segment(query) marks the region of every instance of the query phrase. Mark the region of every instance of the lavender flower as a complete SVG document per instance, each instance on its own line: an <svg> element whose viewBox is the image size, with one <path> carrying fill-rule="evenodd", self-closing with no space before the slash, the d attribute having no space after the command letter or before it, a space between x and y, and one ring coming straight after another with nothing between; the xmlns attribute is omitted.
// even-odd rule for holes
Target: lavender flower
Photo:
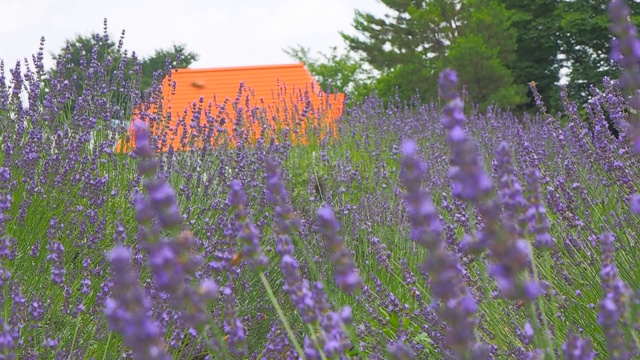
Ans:
<svg viewBox="0 0 640 360"><path fill-rule="evenodd" d="M503 140L496 150L496 155L495 159L498 181L498 192L504 211L504 223L511 226L510 231L519 236L524 236L524 230L518 222L519 218L527 206L527 202L523 196L522 188L516 175L510 146Z"/></svg>
<svg viewBox="0 0 640 360"><path fill-rule="evenodd" d="M351 308L346 306L341 313L331 311L327 312L322 316L321 323L322 329L323 331L318 334L319 341L313 345L321 348L324 355L330 359L343 358L347 350L352 346L344 329L346 325L351 324L352 320L351 315ZM323 288L319 289L324 293Z"/></svg>
<svg viewBox="0 0 640 360"><path fill-rule="evenodd" d="M243 240L245 245L241 253L244 258L248 259L250 268L256 271L262 271L266 268L268 261L260 246L259 232L253 223L248 220L247 210L245 209L246 203L246 197L241 182L237 180L233 180L230 185L231 189L228 200L231 206L236 209L234 216L239 239Z"/></svg>
<svg viewBox="0 0 640 360"><path fill-rule="evenodd" d="M12 202L12 198L10 190L11 171L5 167L0 167L0 251L0 258L12 259L13 248L16 240L5 233L6 223L12 218L8 215ZM0 286L2 286L10 280L12 275L10 270L6 268L4 260L0 266ZM55 262L55 268L60 274L63 270L61 265L61 261ZM59 276L56 276L56 280L58 280ZM61 277L65 277L63 273Z"/></svg>
<svg viewBox="0 0 640 360"><path fill-rule="evenodd" d="M640 194L632 194L630 198L630 204L631 212L637 215L640 215Z"/></svg>
<svg viewBox="0 0 640 360"><path fill-rule="evenodd" d="M605 335L607 342L608 358L613 359L629 359L633 357L629 346L618 324L624 319L626 311L626 304L631 294L627 284L622 281L618 276L614 255L615 251L614 240L613 234L605 232L600 237L602 252L602 269L600 273L605 293L605 297L600 304L600 311L598 314L598 322L601 326Z"/></svg>
<svg viewBox="0 0 640 360"><path fill-rule="evenodd" d="M12 330L7 324L3 324L3 328L0 332L0 352L8 359L16 359L15 355L16 345L14 339L12 335Z"/></svg>
<svg viewBox="0 0 640 360"><path fill-rule="evenodd" d="M466 201L477 202L487 197L493 189L492 181L483 169L477 155L478 149L477 145L467 136L463 127L466 120L463 111L464 104L457 94L455 89L458 83L456 71L447 69L440 73L440 91L443 99L447 102L443 108L441 123L447 131L447 141L451 150L449 177L452 182L452 194Z"/></svg>
<svg viewBox="0 0 640 360"><path fill-rule="evenodd" d="M330 253L330 258L335 270L335 279L338 287L347 293L352 294L362 288L362 281L349 257L349 252L338 234L339 224L336 219L332 209L328 206L323 206L318 211L318 220L320 231L324 239L326 246Z"/></svg>
<svg viewBox="0 0 640 360"><path fill-rule="evenodd" d="M231 352L236 356L243 358L247 356L247 348L245 343L246 337L246 331L238 315L235 307L236 303L231 287L225 287L222 292L224 305L225 305L224 318L224 331L228 334L228 342Z"/></svg>
<svg viewBox="0 0 640 360"><path fill-rule="evenodd" d="M639 90L640 86L640 41L637 36L637 29L630 20L630 10L623 0L612 0L609 5L609 14L612 22L610 29L614 36L611 46L611 59L617 62L623 70L619 84L621 88L627 92L631 97L629 101L629 106L633 111L629 114L631 131L629 131L635 151L640 153L640 94ZM637 214L638 206L634 201L638 194L632 194L631 207L633 212Z"/></svg>
<svg viewBox="0 0 640 360"><path fill-rule="evenodd" d="M562 346L563 353L566 360L591 360L595 359L595 353L592 349L591 341L589 338L585 339L581 339L578 335L572 332L569 332L566 342Z"/></svg>
<svg viewBox="0 0 640 360"><path fill-rule="evenodd" d="M4 235L5 223L9 221L10 217L8 213L10 209L12 201L12 198L10 190L11 170L5 167L0 167L0 236Z"/></svg>
<svg viewBox="0 0 640 360"><path fill-rule="evenodd" d="M416 354L409 346L402 342L397 341L387 345L387 351L390 359L399 360L411 360L416 358Z"/></svg>
<svg viewBox="0 0 640 360"><path fill-rule="evenodd" d="M631 94L629 105L636 111L640 110L640 94L636 93L640 85L638 78L640 74L640 41L637 37L637 29L630 20L631 15L630 10L623 0L612 0L609 5L609 15L612 22L610 29L615 37L612 41L611 53L610 56L612 60L617 62L623 70L620 86ZM637 151L640 151L638 140L636 137L635 142Z"/></svg>
<svg viewBox="0 0 640 360"><path fill-rule="evenodd" d="M63 244L57 241L58 233L58 219L54 217L50 221L48 232L49 241L47 247L48 252L47 259L52 262L51 275L51 280L56 284L63 286L66 272L63 262L64 250Z"/></svg>
<svg viewBox="0 0 640 360"><path fill-rule="evenodd" d="M281 266L284 276L284 283L283 288L289 295L293 303L297 308L303 320L308 323L314 323L319 321L320 314L310 290L308 281L303 279L299 267L297 260L292 256L286 253L282 258L281 262Z"/></svg>
<svg viewBox="0 0 640 360"><path fill-rule="evenodd" d="M438 311L448 327L447 340L450 346L454 348L460 359L469 356L474 352L475 337L474 330L477 323L475 316L477 306L474 299L467 291L462 274L461 267L455 255L447 250L441 238L441 227L429 195L420 185L425 166L416 156L417 146L413 141L405 141L402 145L403 156L402 163L401 178L403 185L407 188L406 201L412 228L412 238L418 243L426 247L429 251L423 266L429 275L431 281L432 293L442 304Z"/></svg>
<svg viewBox="0 0 640 360"><path fill-rule="evenodd" d="M129 250L121 245L117 245L108 255L113 275L115 297L108 298L105 304L105 313L110 324L111 329L121 334L125 343L132 351L136 359L169 359L159 326L148 315L151 309L151 302L143 293L139 287L137 275L131 266Z"/></svg>
<svg viewBox="0 0 640 360"><path fill-rule="evenodd" d="M400 175L403 184L407 190L406 200L410 219L412 224L411 235L411 239L421 245L429 249L439 249L442 245L441 240L442 225L439 219L434 206L427 191L421 188L422 178L426 169L424 163L416 158L417 146L414 141L408 140L402 143L402 164Z"/></svg>
<svg viewBox="0 0 640 360"><path fill-rule="evenodd" d="M268 202L273 206L276 223L279 231L276 240L276 251L281 257L285 254L293 254L293 245L290 237L299 226L299 221L288 202L289 202L288 194L281 179L280 169L275 158L270 156L266 160L265 168L267 187L266 197Z"/></svg>
<svg viewBox="0 0 640 360"><path fill-rule="evenodd" d="M525 219L528 223L528 229L535 237L535 246L538 248L552 248L555 244L555 239L553 239L549 233L549 225L545 207L541 198L539 182L539 172L535 169L528 169L525 174L527 184L527 188L529 208L524 216Z"/></svg>
<svg viewBox="0 0 640 360"><path fill-rule="evenodd" d="M144 223L150 221L153 216L157 216L161 226L167 229L174 227L181 224L182 220L176 201L175 193L171 187L162 179L153 178L158 168L158 161L154 157L147 131L147 125L139 120L134 123L136 147L133 153L142 159L139 163L139 171L140 175L149 177L145 182L145 187L148 192L148 198L136 197L137 220Z"/></svg>
<svg viewBox="0 0 640 360"><path fill-rule="evenodd" d="M288 203L288 195L281 179L279 166L277 164L275 158L269 157L266 161L267 201L274 207L275 218L278 229L276 240L276 251L281 257L281 267L284 277L284 284L283 288L289 295L292 301L297 308L303 320L308 323L316 323L320 318L320 314L310 290L309 282L303 279L298 262L293 255L294 249L290 236L298 229L298 221L292 209Z"/></svg>
<svg viewBox="0 0 640 360"><path fill-rule="evenodd" d="M136 122L136 146L135 153L142 158L139 167L141 175L147 176L145 183L148 193L146 197L138 196L136 200L137 218L143 224L152 220L151 214L155 214L159 224L151 229L141 228L139 232L139 239L148 252L149 264L154 277L156 287L169 295L170 302L177 308L182 308L181 316L184 321L196 331L200 331L210 322L212 317L208 310L207 302L217 297L217 288L212 279L204 279L199 287L194 287L190 282L196 271L204 262L202 256L192 251L196 243L195 237L191 231L183 231L175 238L159 237L160 230L173 228L182 222L182 217L179 213L175 193L169 184L162 179L156 177L156 173L158 164L150 148L146 125L140 122Z"/></svg>
<svg viewBox="0 0 640 360"><path fill-rule="evenodd" d="M271 324L271 328L267 336L267 343L259 358L261 360L267 360L277 358L285 360L293 360L298 358L292 348L292 347L286 334L283 330L278 321Z"/></svg>
<svg viewBox="0 0 640 360"><path fill-rule="evenodd" d="M532 301L540 295L541 291L540 285L534 281L521 281L519 274L527 270L530 263L530 256L528 243L520 238L509 223L501 222L499 203L488 198L494 188L488 176L481 165L480 156L477 155L475 145L461 127L466 118L462 112L462 103L455 91L457 84L457 76L454 70L446 69L440 75L440 92L447 103L444 108L441 122L447 131L447 140L452 153L450 159L451 164L450 173L453 184L453 192L469 203L476 204L485 226L477 234L477 242L472 243L468 234L461 244L462 248L478 252L488 247L494 260L489 269L489 273L495 278L499 285L503 296L512 299L521 299L527 301ZM505 164L510 161L500 160Z"/></svg>

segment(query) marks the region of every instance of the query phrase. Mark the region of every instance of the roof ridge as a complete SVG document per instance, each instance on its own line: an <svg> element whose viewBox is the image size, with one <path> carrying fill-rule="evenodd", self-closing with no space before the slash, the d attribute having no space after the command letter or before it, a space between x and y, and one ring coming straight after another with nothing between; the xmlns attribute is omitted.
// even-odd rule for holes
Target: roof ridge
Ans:
<svg viewBox="0 0 640 360"><path fill-rule="evenodd" d="M225 67L209 68L186 68L174 69L171 73L180 72L182 73L187 72L200 72L223 71L251 70L264 69L293 68L304 67L306 65L302 62L298 63L284 64L261 65L243 66Z"/></svg>

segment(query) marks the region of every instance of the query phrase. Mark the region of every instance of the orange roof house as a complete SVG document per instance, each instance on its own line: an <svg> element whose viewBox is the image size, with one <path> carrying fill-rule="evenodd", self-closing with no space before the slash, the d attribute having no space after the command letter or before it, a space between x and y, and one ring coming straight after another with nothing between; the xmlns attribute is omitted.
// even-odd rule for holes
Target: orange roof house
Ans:
<svg viewBox="0 0 640 360"><path fill-rule="evenodd" d="M161 97L145 113L137 109L135 118L147 122L150 132L160 151L166 151L171 148L176 151L193 149L208 143L213 146L225 143L252 142L261 137L272 138L287 132L294 142L307 143L309 136L335 134L335 121L342 115L344 104L345 94L325 94L302 62L297 64L204 69L180 69L172 71L163 81ZM119 143L117 151L132 150L134 136L128 136L126 143Z"/></svg>

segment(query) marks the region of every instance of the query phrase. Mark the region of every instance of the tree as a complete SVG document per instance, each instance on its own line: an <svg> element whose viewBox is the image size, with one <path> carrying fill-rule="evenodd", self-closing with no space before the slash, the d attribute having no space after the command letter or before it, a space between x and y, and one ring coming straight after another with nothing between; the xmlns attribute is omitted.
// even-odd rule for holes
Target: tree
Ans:
<svg viewBox="0 0 640 360"><path fill-rule="evenodd" d="M468 85L470 99L485 105L493 101L502 106L514 106L523 101L525 87L513 86L513 77L508 66L514 59L516 33L510 29L508 9L493 0L425 0L421 1L381 0L394 14L380 18L356 10L353 27L359 32L357 36L340 33L350 49L362 55L363 59L382 74L374 86L381 96L388 98L397 94L401 99L407 100L418 94L421 99L427 101L438 96L437 89L438 73L447 66L455 67L460 73L461 83ZM488 87L477 86L479 80Z"/></svg>
<svg viewBox="0 0 640 360"><path fill-rule="evenodd" d="M311 50L300 45L295 48L291 47L284 49L285 53L297 61L303 62L325 92L337 93L345 93L350 103L355 103L363 99L371 90L371 72L366 70L361 62L356 59L352 51L347 51L342 54L338 53L337 47L332 47L329 54L318 52L320 58L314 57L310 54Z"/></svg>
<svg viewBox="0 0 640 360"><path fill-rule="evenodd" d="M558 85L560 78L561 60L559 56L561 47L559 38L560 30L560 16L558 8L560 0L533 0L529 1L511 0L498 0L509 12L509 22L516 35L516 42L515 57L509 65L513 75L515 84L524 86L534 80L537 85L537 89L543 97L549 110L559 110L561 106L559 96ZM524 111L535 111L536 107L535 100L532 93L527 89L527 101L517 109Z"/></svg>
<svg viewBox="0 0 640 360"><path fill-rule="evenodd" d="M498 2L493 0L466 0L463 5L460 16L464 25L460 29L459 36L477 36L481 38L487 48L496 50L496 57L502 65L511 67L516 60L516 53L518 32L512 26L512 22L513 12Z"/></svg>
<svg viewBox="0 0 640 360"><path fill-rule="evenodd" d="M171 49L159 49L151 56L142 60L142 71L141 88L144 90L150 88L154 74L158 71L162 71L166 69L167 59L169 59L169 64L172 69L179 68L188 68L193 63L199 60L199 54L192 52L186 50L186 45L182 44L174 44Z"/></svg>
<svg viewBox="0 0 640 360"><path fill-rule="evenodd" d="M363 53L365 61L375 69L381 71L389 70L405 64L419 65L426 68L436 69L433 60L446 55L447 46L454 40L457 34L459 7L456 1L441 0L429 1L414 1L382 0L384 4L397 14L385 15L385 19L377 18L370 14L355 10L354 27L360 36L352 36L342 32L342 36L351 50Z"/></svg>
<svg viewBox="0 0 640 360"><path fill-rule="evenodd" d="M444 0L411 2L390 0L381 1L396 15L387 15L383 18L378 18L366 12L355 11L354 26L359 36L353 36L341 33L350 50L362 55L363 60L382 75L373 86L380 96L388 99L398 95L401 99L408 100L418 93L423 100L437 96L437 77L433 75L439 71L438 60L446 55L446 49L456 36L457 26L456 21L459 10L456 3Z"/></svg>
<svg viewBox="0 0 640 360"><path fill-rule="evenodd" d="M590 96L588 88L592 85L599 87L604 76L615 78L619 77L619 72L616 65L609 59L612 36L609 29L610 22L607 10L608 0L582 0L578 1L563 1L558 8L560 16L560 36L561 52L565 58L565 66L569 71L569 79L568 88L570 96L576 100L579 104L584 105ZM640 24L640 2L634 1L626 1L632 12L632 21L636 24Z"/></svg>
<svg viewBox="0 0 640 360"><path fill-rule="evenodd" d="M493 0L468 0L464 2L460 16L462 25L456 40L451 46L444 62L445 67L450 67L456 69L460 78L466 85L470 98L482 107L486 107L492 103L504 108L517 106L525 102L526 84L515 83L512 68L516 60L517 32L511 26L512 13L502 5Z"/></svg>
<svg viewBox="0 0 640 360"><path fill-rule="evenodd" d="M474 103L478 103L481 107L485 107L493 103L504 108L516 105L525 102L525 86L513 85L513 77L510 71L499 59L499 48L489 48L480 36L474 35L466 35L457 39L450 49L445 62L448 66L457 70L459 78L464 80L469 96Z"/></svg>

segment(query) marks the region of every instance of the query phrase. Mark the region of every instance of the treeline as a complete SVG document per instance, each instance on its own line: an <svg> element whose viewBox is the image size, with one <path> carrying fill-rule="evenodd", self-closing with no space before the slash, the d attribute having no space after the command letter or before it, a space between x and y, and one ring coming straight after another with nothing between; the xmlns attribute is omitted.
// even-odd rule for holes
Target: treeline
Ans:
<svg viewBox="0 0 640 360"><path fill-rule="evenodd" d="M389 9L385 16L380 17L361 11L356 11L353 22L354 32L341 32L346 51L339 51L337 46L328 54L320 53L318 57L313 57L310 50L301 46L284 50L294 59L304 62L323 86L349 94L350 101L355 102L374 91L385 100L398 97L402 100L416 99L426 101L437 98L437 74L447 66L457 69L462 84L466 85L469 100L484 107L492 103L518 111L535 111L535 101L527 84L534 81L548 108L552 111L561 109L558 85L562 77L568 81L567 87L570 97L583 105L590 96L589 86L600 86L603 76L617 78L619 70L609 58L611 38L607 13L608 0L426 0L418 1L396 0L380 0ZM633 14L640 14L640 1L628 2ZM634 16L633 23L640 23L640 16Z"/></svg>

